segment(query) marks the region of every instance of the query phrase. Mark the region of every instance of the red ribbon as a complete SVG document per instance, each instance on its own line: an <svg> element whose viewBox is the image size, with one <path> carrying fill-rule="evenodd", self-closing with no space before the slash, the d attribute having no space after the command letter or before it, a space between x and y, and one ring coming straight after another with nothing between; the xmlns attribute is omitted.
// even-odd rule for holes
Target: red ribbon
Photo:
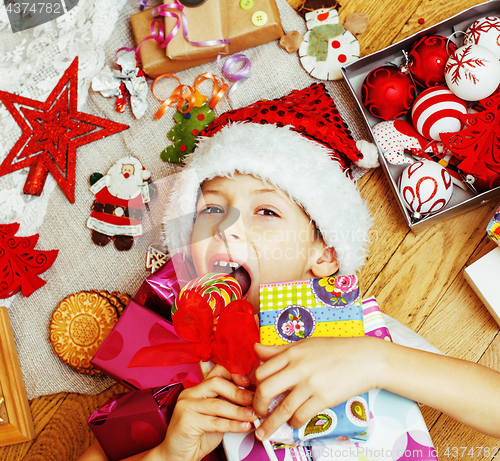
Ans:
<svg viewBox="0 0 500 461"><path fill-rule="evenodd" d="M253 306L246 300L237 300L230 303L221 310L215 332L213 313L209 305L198 293L191 291L186 291L179 297L177 305L178 309L173 316L172 323L176 332L185 342L168 342L142 348L133 357L128 367L155 367L174 366L211 360L225 367L230 373L239 374L250 374L256 362L256 357L253 351L253 344L259 341L259 333L253 315Z"/></svg>

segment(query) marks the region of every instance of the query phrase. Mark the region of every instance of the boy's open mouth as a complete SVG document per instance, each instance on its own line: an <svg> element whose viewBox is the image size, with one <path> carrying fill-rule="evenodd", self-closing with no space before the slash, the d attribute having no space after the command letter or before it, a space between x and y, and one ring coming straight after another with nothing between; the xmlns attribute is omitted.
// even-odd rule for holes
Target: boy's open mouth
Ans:
<svg viewBox="0 0 500 461"><path fill-rule="evenodd" d="M225 273L231 276L237 280L241 287L242 291L242 296L245 296L250 287L251 283L251 278L247 270L242 267L239 263L233 262L224 261L215 261L212 270L214 272Z"/></svg>

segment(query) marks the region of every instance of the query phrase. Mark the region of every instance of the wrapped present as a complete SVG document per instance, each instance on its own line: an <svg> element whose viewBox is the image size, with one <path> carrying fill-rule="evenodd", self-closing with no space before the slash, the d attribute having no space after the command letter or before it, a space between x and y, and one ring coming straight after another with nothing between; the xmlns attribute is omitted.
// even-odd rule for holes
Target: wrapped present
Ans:
<svg viewBox="0 0 500 461"><path fill-rule="evenodd" d="M243 9L238 1L227 1L227 14L230 44L228 54L233 54L281 38L284 34L278 9L275 0L253 0L253 6L249 9ZM174 73L210 62L215 59L215 56L205 56L187 60L173 60L167 57L165 49L161 48L155 40L151 39L144 42L140 48L140 55L144 72L149 76L154 78L165 73ZM131 22L134 36L137 44L151 35L152 9L131 15Z"/></svg>
<svg viewBox="0 0 500 461"><path fill-rule="evenodd" d="M500 245L500 205L495 211L489 222L487 226L487 234L490 239L499 245Z"/></svg>
<svg viewBox="0 0 500 461"><path fill-rule="evenodd" d="M500 298L497 285L500 272L500 247L497 247L464 269L464 277L476 294L481 300L497 323L500 325Z"/></svg>
<svg viewBox="0 0 500 461"><path fill-rule="evenodd" d="M185 285L196 276L193 269L180 253L178 253L156 271L146 278L135 295L134 300L138 303L150 309L170 321L171 321L171 310L177 296Z"/></svg>
<svg viewBox="0 0 500 461"><path fill-rule="evenodd" d="M260 285L260 343L270 345L280 345L295 342L306 337L341 337L364 336L362 304L356 275L328 277L297 281L266 284Z"/></svg>
<svg viewBox="0 0 500 461"><path fill-rule="evenodd" d="M227 12L227 0L211 0L195 7L185 7L182 11L184 14L185 22L188 26L188 42L185 38L183 20L179 22L180 27L177 33L168 44L166 48L166 56L172 60L179 60L183 61L207 57L216 58L218 54L225 55L229 53L229 44L225 42L229 35L229 26ZM165 28L168 33L177 25L177 18L170 16L165 16ZM206 42L211 42L211 46L197 46L192 43L209 44ZM172 0L164 0L164 4L172 4ZM172 9L173 14L179 11Z"/></svg>
<svg viewBox="0 0 500 461"><path fill-rule="evenodd" d="M318 278L298 281L273 283L260 285L260 338L262 344L277 345L292 343L310 337L345 337L364 336L363 311L357 277L353 275ZM305 425L298 429L294 429L286 422L269 438L275 444L311 445L317 438L343 441L347 440L364 441L368 440L368 394L366 393L334 407L324 410L316 415ZM286 393L275 397L271 402L270 412L285 398Z"/></svg>
<svg viewBox="0 0 500 461"><path fill-rule="evenodd" d="M177 336L172 325L158 314L132 300L131 300L116 324L91 361L93 365L118 382L131 389L145 389L167 384L180 382L186 387L190 387L200 382L203 378L199 364L187 364L165 367L128 367L132 358L141 348L155 345L169 341L181 343L186 342Z"/></svg>
<svg viewBox="0 0 500 461"><path fill-rule="evenodd" d="M182 384L178 383L151 389L138 390L114 395L101 407L90 416L87 422L107 457L111 461L123 459L150 449L160 444L163 440L178 397L183 388Z"/></svg>
<svg viewBox="0 0 500 461"><path fill-rule="evenodd" d="M326 461L330 459L340 461L392 461L396 459L411 459L415 461L438 461L437 454L418 406L415 402L380 389L373 389L368 394L369 408L369 424L371 436L368 441L359 443L347 442L341 444L328 442L322 439L316 439L316 444L311 447L290 447L274 450L278 461L296 460L305 461ZM225 434L223 440L224 448L228 461L260 461L267 458L261 442L254 437L254 432L244 434ZM374 297L362 301L365 330L366 335L391 341L391 337Z"/></svg>

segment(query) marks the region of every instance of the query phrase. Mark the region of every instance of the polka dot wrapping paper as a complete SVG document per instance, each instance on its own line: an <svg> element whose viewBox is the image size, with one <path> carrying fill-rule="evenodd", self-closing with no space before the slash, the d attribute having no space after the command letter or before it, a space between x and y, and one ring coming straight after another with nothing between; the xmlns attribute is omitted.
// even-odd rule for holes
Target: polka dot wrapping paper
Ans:
<svg viewBox="0 0 500 461"><path fill-rule="evenodd" d="M172 414L178 397L183 388L182 384L173 384L152 389L138 390L114 395L101 407L94 412L88 419L88 424L106 455L110 461L123 459L153 448L163 441Z"/></svg>
<svg viewBox="0 0 500 461"><path fill-rule="evenodd" d="M190 387L200 382L203 378L199 364L189 364L166 367L128 367L132 358L141 348L158 344L169 341L183 341L176 334L172 325L158 314L132 300L131 300L111 332L99 349L91 362L97 368L116 381L131 389L145 389L180 382L186 387Z"/></svg>
<svg viewBox="0 0 500 461"><path fill-rule="evenodd" d="M272 345L292 344L308 337L355 337L364 336L363 308L357 276L353 275L318 278L298 281L264 284L260 285L260 340L262 344ZM272 444L313 445L318 439L322 441L352 441L359 442L366 441L369 436L368 426L369 420L368 393L364 393L334 407L324 410L316 415L301 428L295 429L285 422L270 438ZM273 411L287 395L283 394L275 397L271 402L269 412Z"/></svg>

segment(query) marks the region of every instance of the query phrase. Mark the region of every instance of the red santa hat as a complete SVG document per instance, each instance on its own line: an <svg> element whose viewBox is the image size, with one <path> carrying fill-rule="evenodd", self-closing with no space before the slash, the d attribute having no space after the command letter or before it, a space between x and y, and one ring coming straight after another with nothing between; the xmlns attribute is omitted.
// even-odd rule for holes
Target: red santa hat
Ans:
<svg viewBox="0 0 500 461"><path fill-rule="evenodd" d="M315 223L327 245L336 249L340 274L351 274L361 267L364 261L369 241L368 232L372 222L366 206L351 178L352 164L378 166L378 161L374 157L377 153L376 147L365 141L361 143L366 150L361 152L323 84L315 84L305 89L273 101L261 101L246 107L228 112L217 119L205 130L194 152L185 158L186 168L174 184L163 224L165 243L172 255L180 251L185 254L189 251L193 221L188 219L171 219L175 215L180 216L194 214L201 183L215 177L230 177L236 172L248 174L266 181L281 189L300 205Z"/></svg>

